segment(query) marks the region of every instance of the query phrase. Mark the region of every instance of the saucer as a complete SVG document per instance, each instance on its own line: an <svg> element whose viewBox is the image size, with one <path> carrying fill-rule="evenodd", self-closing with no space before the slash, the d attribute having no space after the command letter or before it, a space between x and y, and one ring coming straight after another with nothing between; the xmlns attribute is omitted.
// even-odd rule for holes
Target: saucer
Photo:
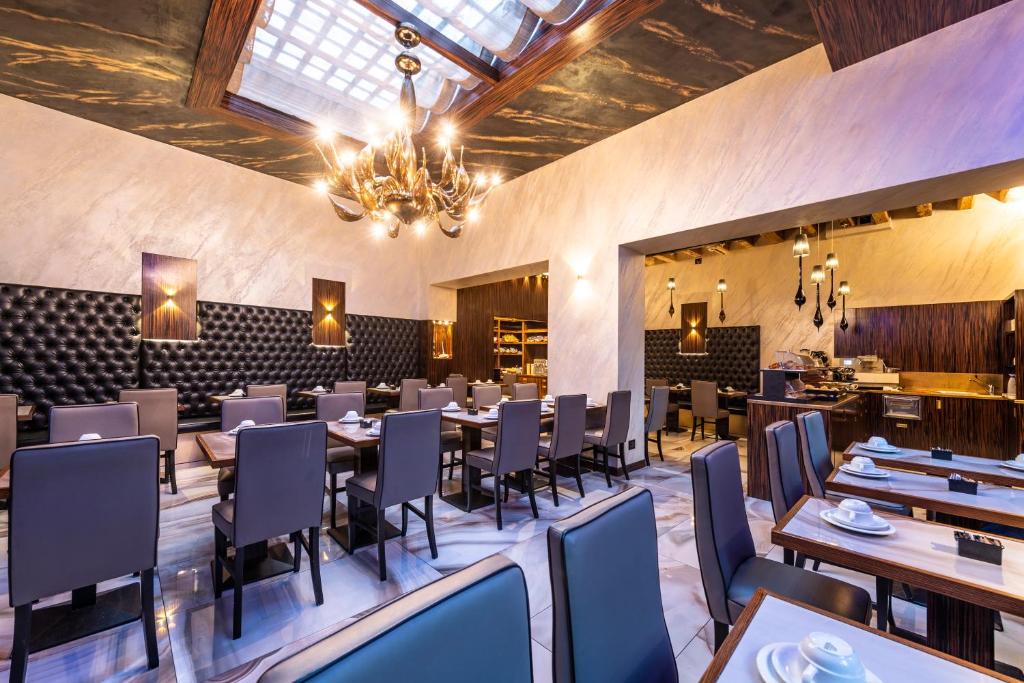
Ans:
<svg viewBox="0 0 1024 683"><path fill-rule="evenodd" d="M758 672L765 683L800 683L803 679L803 671L811 665L800 654L798 643L789 643L782 642L765 645L757 652L756 661ZM869 670L865 669L864 683L881 683L881 679Z"/></svg>
<svg viewBox="0 0 1024 683"><path fill-rule="evenodd" d="M858 447L865 450L878 453L892 454L901 452L901 449L890 444L883 447L877 446L872 446L862 442Z"/></svg>
<svg viewBox="0 0 1024 683"><path fill-rule="evenodd" d="M884 525L873 528L857 526L843 520L834 517L834 509L822 510L819 514L820 518L833 525L843 529L860 533L879 536L888 536L895 533L895 528L889 523L884 520L880 520Z"/></svg>
<svg viewBox="0 0 1024 683"><path fill-rule="evenodd" d="M375 437L380 436L381 431L377 430L369 429L366 433L367 436Z"/></svg>
<svg viewBox="0 0 1024 683"><path fill-rule="evenodd" d="M1020 463L1015 460L1009 460L998 463L1000 466L1017 471L1021 471L1024 472L1024 463Z"/></svg>
<svg viewBox="0 0 1024 683"><path fill-rule="evenodd" d="M446 406L441 409L442 412L451 413L455 413L460 412L461 408L460 407L452 408Z"/></svg>
<svg viewBox="0 0 1024 683"><path fill-rule="evenodd" d="M875 479L882 479L891 477L888 471L879 468L869 471L859 470L848 464L843 464L838 468L842 471L851 475Z"/></svg>
<svg viewBox="0 0 1024 683"><path fill-rule="evenodd" d="M344 417L339 419L339 423L350 424L358 424L363 419L357 415L355 418L346 418Z"/></svg>

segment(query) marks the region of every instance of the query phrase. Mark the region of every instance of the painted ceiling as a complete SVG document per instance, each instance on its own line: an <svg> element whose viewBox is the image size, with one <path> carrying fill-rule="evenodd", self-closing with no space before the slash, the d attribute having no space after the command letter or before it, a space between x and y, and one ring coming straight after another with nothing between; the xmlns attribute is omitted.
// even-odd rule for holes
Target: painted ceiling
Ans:
<svg viewBox="0 0 1024 683"><path fill-rule="evenodd" d="M211 0L0 0L0 92L8 95L295 182L310 183L322 170L313 147L255 132L209 113L188 109L184 105ZM479 122L462 137L474 162L501 169L505 178L521 175L821 42L804 0L665 0L661 5Z"/></svg>

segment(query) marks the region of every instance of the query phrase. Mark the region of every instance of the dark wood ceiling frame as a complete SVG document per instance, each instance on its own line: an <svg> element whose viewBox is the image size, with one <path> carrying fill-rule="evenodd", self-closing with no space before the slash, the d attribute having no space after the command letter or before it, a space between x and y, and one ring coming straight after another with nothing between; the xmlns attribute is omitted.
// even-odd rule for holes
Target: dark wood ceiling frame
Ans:
<svg viewBox="0 0 1024 683"><path fill-rule="evenodd" d="M595 0L586 4L571 18L563 24L550 28L529 45L519 57L502 66L497 84L489 88L482 84L455 103L455 117L460 126L470 126L512 101L517 96L552 74L560 68L662 4L663 0Z"/></svg>
<svg viewBox="0 0 1024 683"><path fill-rule="evenodd" d="M220 105L230 79L239 59L251 26L262 4L261 0L212 0L196 65L186 98L186 106L197 109L217 109Z"/></svg>
<svg viewBox="0 0 1024 683"><path fill-rule="evenodd" d="M1009 0L807 0L812 15L833 70L838 70L1007 2Z"/></svg>

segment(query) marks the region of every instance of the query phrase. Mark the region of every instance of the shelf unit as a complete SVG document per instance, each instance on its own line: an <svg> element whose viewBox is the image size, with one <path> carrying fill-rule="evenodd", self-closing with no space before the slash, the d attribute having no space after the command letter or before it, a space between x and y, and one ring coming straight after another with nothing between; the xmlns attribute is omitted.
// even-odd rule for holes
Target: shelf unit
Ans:
<svg viewBox="0 0 1024 683"><path fill-rule="evenodd" d="M492 335L495 379L500 379L503 373L513 372L519 375L528 374L529 365L537 359L547 359L547 322L497 316L493 318Z"/></svg>

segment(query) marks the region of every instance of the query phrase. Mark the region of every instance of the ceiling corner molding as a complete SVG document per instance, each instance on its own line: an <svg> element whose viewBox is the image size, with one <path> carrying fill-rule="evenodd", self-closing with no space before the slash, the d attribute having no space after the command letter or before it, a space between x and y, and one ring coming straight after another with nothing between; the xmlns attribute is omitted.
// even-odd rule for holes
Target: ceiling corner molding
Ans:
<svg viewBox="0 0 1024 683"><path fill-rule="evenodd" d="M214 109L219 107L232 74L235 69L251 26L262 4L262 0L213 0L207 19L200 48L185 103L187 107L195 109Z"/></svg>

